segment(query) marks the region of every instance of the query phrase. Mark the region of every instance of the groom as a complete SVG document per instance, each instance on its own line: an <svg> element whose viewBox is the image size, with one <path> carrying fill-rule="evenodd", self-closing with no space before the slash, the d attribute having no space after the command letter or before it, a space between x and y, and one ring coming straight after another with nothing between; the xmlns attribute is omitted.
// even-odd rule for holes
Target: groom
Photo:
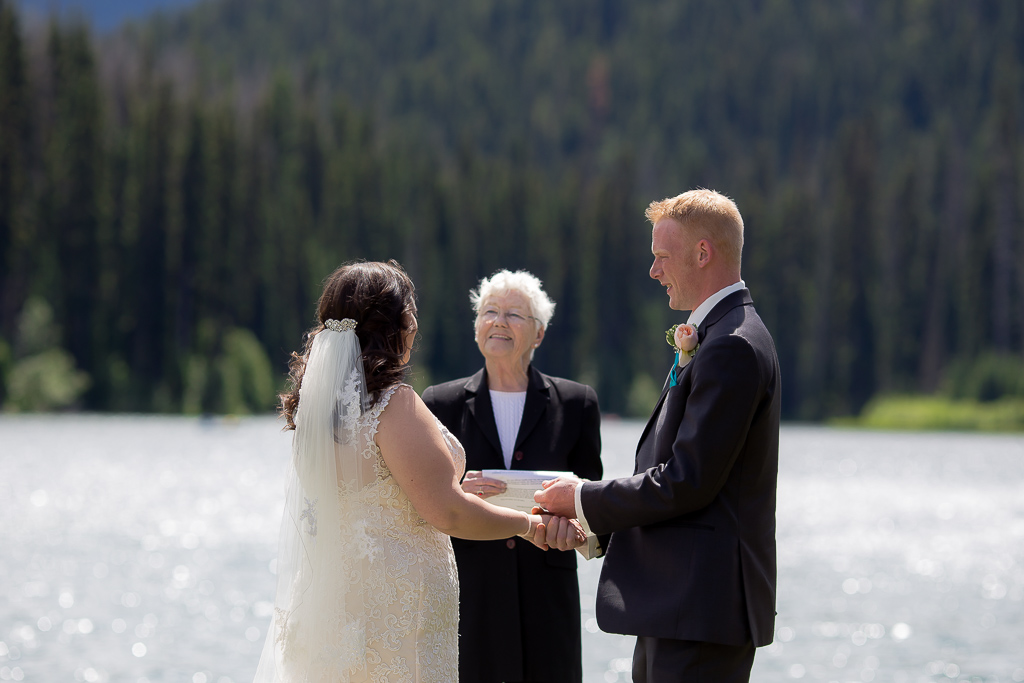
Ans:
<svg viewBox="0 0 1024 683"><path fill-rule="evenodd" d="M776 583L775 520L780 408L780 373L773 340L757 314L740 275L743 223L735 203L717 192L700 189L650 204L645 214L653 225L651 276L666 288L670 309L690 312L688 322L696 327L699 345L690 363L673 369L638 444L634 476L588 483L559 477L534 495L538 504L555 514L576 518L594 534L611 534L598 588L597 619L603 631L637 635L632 674L634 682L748 681L756 648L773 642Z"/></svg>

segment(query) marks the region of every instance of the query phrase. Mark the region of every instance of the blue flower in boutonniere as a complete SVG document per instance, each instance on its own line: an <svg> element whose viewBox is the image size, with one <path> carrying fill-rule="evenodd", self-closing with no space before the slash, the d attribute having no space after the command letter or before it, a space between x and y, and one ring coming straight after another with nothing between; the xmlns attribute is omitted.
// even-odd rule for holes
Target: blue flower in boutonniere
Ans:
<svg viewBox="0 0 1024 683"><path fill-rule="evenodd" d="M684 367L694 356L699 346L698 339L698 335L696 326L687 324L677 324L666 331L666 342L677 351L677 363L680 368Z"/></svg>

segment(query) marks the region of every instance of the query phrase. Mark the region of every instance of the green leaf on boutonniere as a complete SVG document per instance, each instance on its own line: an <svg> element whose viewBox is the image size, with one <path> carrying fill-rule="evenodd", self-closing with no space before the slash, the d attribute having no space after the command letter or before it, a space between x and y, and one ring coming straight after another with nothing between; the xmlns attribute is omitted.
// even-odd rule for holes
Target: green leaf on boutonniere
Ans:
<svg viewBox="0 0 1024 683"><path fill-rule="evenodd" d="M676 348L674 337L676 329L681 325L677 323L670 328L666 332L666 341L672 348Z"/></svg>

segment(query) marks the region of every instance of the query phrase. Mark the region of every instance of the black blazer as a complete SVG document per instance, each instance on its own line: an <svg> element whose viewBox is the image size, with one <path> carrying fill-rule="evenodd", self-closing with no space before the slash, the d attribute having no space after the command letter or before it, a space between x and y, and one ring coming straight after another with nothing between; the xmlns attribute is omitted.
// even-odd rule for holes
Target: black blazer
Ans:
<svg viewBox="0 0 1024 683"><path fill-rule="evenodd" d="M584 484L581 494L583 512L594 533L612 533L606 553L597 596L597 618L602 630L618 633L736 645L752 641L756 647L773 642L776 586L775 521L780 409L780 373L773 340L756 313L746 288L729 295L715 306L698 329L699 346L693 360L683 369L677 386L665 389L639 441L633 477Z"/></svg>
<svg viewBox="0 0 1024 683"><path fill-rule="evenodd" d="M465 683L500 681L582 681L580 604L575 551L542 551L524 540L470 541L452 538L460 578L460 682ZM596 392L589 386L542 374L531 366L523 416L516 441L511 469L571 471L586 479L600 479L603 470L600 458L600 413ZM472 376L427 388L422 395L426 404L465 447L468 470L505 468L484 369Z"/></svg>

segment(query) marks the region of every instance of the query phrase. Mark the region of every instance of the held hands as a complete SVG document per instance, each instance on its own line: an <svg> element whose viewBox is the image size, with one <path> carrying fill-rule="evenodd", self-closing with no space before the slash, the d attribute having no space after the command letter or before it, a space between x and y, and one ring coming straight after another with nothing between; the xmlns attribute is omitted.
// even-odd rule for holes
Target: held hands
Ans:
<svg viewBox="0 0 1024 683"><path fill-rule="evenodd" d="M529 514L530 530L520 536L542 549L571 550L583 545L587 542L586 535L578 521L549 515Z"/></svg>
<svg viewBox="0 0 1024 683"><path fill-rule="evenodd" d="M572 550L587 543L587 536L578 520L559 517L542 516L549 521L545 522L546 542L549 547L558 550Z"/></svg>

